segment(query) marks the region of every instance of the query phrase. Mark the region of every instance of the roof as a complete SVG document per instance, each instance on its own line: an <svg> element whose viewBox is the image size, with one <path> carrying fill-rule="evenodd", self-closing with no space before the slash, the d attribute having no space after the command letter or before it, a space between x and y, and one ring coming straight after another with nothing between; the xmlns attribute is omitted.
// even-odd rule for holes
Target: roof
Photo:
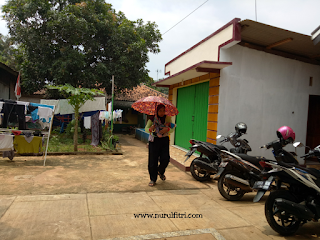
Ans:
<svg viewBox="0 0 320 240"><path fill-rule="evenodd" d="M143 84L141 84L131 89L123 89L120 93L116 93L115 96L114 100L121 101L135 102L136 101L144 97L153 96L158 96L166 98L168 98L168 95L167 95L149 87ZM109 95L108 94L107 99L111 99L111 96Z"/></svg>
<svg viewBox="0 0 320 240"><path fill-rule="evenodd" d="M203 61L201 62L196 64L184 70L155 83L155 85L160 87L163 86L163 87L167 87L174 84L182 82L182 81L198 77L206 74L211 72L212 73L220 73L220 70L228 66L232 65L232 63L230 62L221 62L207 61Z"/></svg>
<svg viewBox="0 0 320 240"><path fill-rule="evenodd" d="M11 68L5 64L1 62L0 63L0 69L2 69L6 72L7 72L12 75L12 77L8 79L11 80L11 82L16 82L19 72L16 71Z"/></svg>
<svg viewBox="0 0 320 240"><path fill-rule="evenodd" d="M241 41L240 45L248 46L253 45L262 48L257 50L263 50L272 54L281 55L280 52L285 53L287 57L314 64L320 65L320 45L314 45L311 39L311 36L302 34L279 28L258 22L250 20L244 20L239 23L241 26Z"/></svg>

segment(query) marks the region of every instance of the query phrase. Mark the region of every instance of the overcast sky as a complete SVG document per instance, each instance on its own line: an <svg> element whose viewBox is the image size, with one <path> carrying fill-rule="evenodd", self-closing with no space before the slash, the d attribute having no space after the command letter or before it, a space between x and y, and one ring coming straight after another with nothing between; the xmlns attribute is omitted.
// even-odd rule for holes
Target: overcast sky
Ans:
<svg viewBox="0 0 320 240"><path fill-rule="evenodd" d="M150 60L146 67L150 70L149 75L156 80L164 77L164 65L175 57L194 45L230 21L235 18L255 20L255 0L207 0L167 0L107 0L106 2L111 3L116 11L122 11L129 20L143 19L145 22L150 21L156 22L161 33L165 32L198 7L205 2L205 4L176 26L164 35L160 45L161 52L158 54L149 54ZM319 13L320 5L320 0L256 0L257 6L257 21L288 30L308 35L320 25L320 17ZM7 35L6 21L0 20L0 33ZM1 7L6 1L0 0ZM161 71L157 76L157 70Z"/></svg>

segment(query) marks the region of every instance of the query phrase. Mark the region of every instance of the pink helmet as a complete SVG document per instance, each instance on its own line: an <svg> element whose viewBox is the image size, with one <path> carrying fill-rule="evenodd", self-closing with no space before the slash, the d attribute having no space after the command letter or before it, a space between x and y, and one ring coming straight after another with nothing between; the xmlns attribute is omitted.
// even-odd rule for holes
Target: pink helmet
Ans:
<svg viewBox="0 0 320 240"><path fill-rule="evenodd" d="M295 132L292 130L293 129L287 126L284 126L280 127L277 131L277 135L279 138L284 140L288 140L292 142L295 140Z"/></svg>

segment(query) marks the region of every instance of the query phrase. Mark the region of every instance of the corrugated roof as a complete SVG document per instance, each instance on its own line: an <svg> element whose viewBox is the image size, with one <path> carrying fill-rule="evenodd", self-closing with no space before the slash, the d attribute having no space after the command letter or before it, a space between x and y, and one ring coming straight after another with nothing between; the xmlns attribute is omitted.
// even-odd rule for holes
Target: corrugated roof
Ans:
<svg viewBox="0 0 320 240"><path fill-rule="evenodd" d="M278 42L284 40L291 38L293 39L282 44L272 48L272 50L280 51L308 58L312 60L316 60L320 63L320 45L314 45L311 39L311 36L302 34L279 28L250 20L244 20L240 22L241 28L241 43L245 42L254 44L262 47L266 47Z"/></svg>
<svg viewBox="0 0 320 240"><path fill-rule="evenodd" d="M168 98L168 95L167 95L149 87L143 84L142 84L135 87L132 89L125 89L123 90L119 93L115 93L115 99L113 100L124 101L130 101L134 102L144 97L153 96L158 96L166 98ZM107 99L111 99L111 96L109 95L108 94Z"/></svg>

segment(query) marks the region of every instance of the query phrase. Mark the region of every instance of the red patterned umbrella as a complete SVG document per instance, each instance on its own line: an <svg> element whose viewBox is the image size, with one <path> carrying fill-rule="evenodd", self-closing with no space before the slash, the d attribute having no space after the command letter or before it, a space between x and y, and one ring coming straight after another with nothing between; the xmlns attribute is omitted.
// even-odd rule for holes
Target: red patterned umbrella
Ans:
<svg viewBox="0 0 320 240"><path fill-rule="evenodd" d="M155 115L156 109L159 104L161 104L165 105L165 115L170 116L174 116L178 114L179 112L177 108L168 100L166 98L155 96L149 96L139 100L132 104L132 108L139 112L144 113L150 115Z"/></svg>

